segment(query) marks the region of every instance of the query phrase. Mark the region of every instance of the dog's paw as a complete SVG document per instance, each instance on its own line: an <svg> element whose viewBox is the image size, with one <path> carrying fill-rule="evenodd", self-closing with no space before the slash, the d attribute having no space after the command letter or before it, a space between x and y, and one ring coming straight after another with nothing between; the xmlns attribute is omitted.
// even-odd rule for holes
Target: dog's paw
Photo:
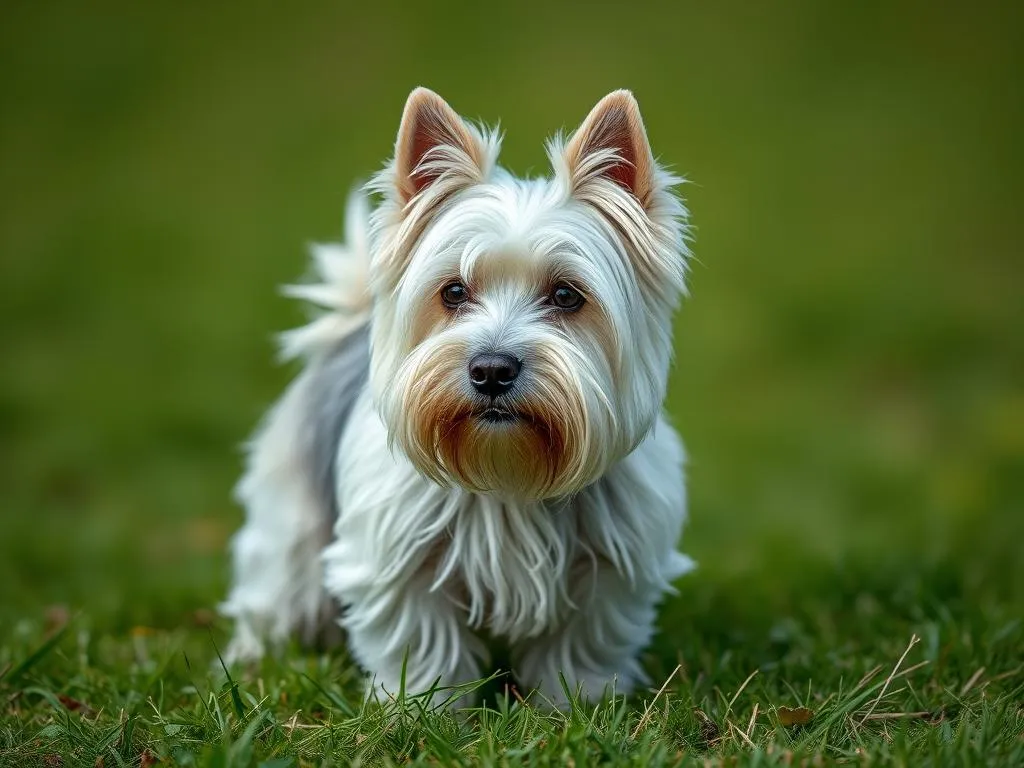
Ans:
<svg viewBox="0 0 1024 768"><path fill-rule="evenodd" d="M265 654L266 650L264 643L257 634L239 625L223 656L226 665L249 665L259 662Z"/></svg>

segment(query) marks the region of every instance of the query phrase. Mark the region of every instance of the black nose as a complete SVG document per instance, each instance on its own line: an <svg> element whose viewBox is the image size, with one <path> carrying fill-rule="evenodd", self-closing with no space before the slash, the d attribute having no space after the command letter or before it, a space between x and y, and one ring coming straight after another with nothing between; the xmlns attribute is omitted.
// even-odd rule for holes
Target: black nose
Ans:
<svg viewBox="0 0 1024 768"><path fill-rule="evenodd" d="M474 357L469 364L469 374L470 380L474 387L479 393L494 398L506 393L512 388L513 384L521 369L520 363L512 356L505 354L481 354Z"/></svg>

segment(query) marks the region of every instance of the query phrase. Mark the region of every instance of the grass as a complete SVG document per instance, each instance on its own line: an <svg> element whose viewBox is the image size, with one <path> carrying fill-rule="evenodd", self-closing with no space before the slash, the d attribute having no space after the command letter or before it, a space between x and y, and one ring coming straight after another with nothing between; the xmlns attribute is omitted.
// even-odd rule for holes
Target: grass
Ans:
<svg viewBox="0 0 1024 768"><path fill-rule="evenodd" d="M162 8L152 5L9 4L0 23L0 390L0 765L98 765L545 764L1021 764L1024 760L1024 310L1018 226L1022 171L1019 12L1009 3L921 9L908 3L828 5L806 0L759 11L739 3L575 10L544 3L472 10L449 3L392 8L333 5ZM253 670L222 671L216 658L230 631L211 611L226 590L225 542L242 517L228 496L239 469L238 445L293 371L273 367L270 334L303 318L274 288L304 271L303 242L335 237L348 184L374 170L389 151L404 94L422 82L470 115L501 121L508 134L503 160L516 171L543 171L542 137L578 121L603 93L624 85L636 90L657 152L694 181L686 190L698 229L691 299L681 311L668 408L689 444L692 517L683 548L701 564L665 605L645 664L656 684L634 696L559 714L505 699L495 680L489 709L454 716L428 713L424 699L363 707L359 672L345 656L293 649Z"/></svg>
<svg viewBox="0 0 1024 768"><path fill-rule="evenodd" d="M314 655L295 650L241 680L200 667L214 641L203 632L135 630L129 638L97 637L79 620L68 625L48 656L29 659L7 673L9 721L0 737L1 754L25 764L95 764L150 764L159 759L175 765L346 765L352 763L555 765L605 763L646 765L729 764L738 757L751 764L784 765L820 760L906 764L1019 764L1024 754L1019 620L1005 620L989 632L989 616L960 622L949 616L913 621L925 633L900 648L895 635L903 626L892 618L859 617L865 626L859 637L831 646L820 642L813 627L770 631L772 650L758 663L742 645L707 659L697 640L679 650L696 661L680 665L659 689L628 702L618 699L558 714L499 693L487 709L456 715L438 713L431 708L459 691L436 691L420 698L400 695L380 706L362 704L359 678L343 655ZM787 707L807 707L810 721L792 725ZM942 637L955 637L957 643L942 645ZM986 627L972 634L973 622Z"/></svg>

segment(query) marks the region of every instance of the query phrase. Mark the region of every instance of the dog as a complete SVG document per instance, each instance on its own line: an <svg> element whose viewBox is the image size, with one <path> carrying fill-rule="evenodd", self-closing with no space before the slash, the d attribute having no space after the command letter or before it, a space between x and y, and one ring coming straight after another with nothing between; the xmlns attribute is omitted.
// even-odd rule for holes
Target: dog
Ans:
<svg viewBox="0 0 1024 768"><path fill-rule="evenodd" d="M488 637L506 642L516 681L561 708L577 697L626 694L647 680L638 658L653 636L657 605L693 563L676 549L686 515L683 445L662 410L672 353L672 316L685 293L689 250L688 214L676 187L682 182L654 160L636 99L627 91L614 91L599 102L571 138L557 136L545 145L553 169L550 178L519 179L497 165L501 136L462 119L439 95L420 87L407 98L391 163L351 196L346 213L347 243L312 248L317 280L285 291L323 310L309 325L283 335L283 355L305 361L301 372L269 412L248 447L246 472L235 491L247 514L233 541L233 585L221 611L236 624L227 656L234 661L255 660L296 633L309 641L334 625L343 628L349 651L368 674L370 695L414 694L475 681L488 668Z"/></svg>

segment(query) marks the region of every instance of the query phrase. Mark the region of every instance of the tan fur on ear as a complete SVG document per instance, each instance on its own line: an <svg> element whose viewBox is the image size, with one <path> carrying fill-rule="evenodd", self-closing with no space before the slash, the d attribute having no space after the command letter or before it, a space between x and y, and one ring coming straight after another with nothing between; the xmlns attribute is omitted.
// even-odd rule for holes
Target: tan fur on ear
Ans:
<svg viewBox="0 0 1024 768"><path fill-rule="evenodd" d="M593 109L566 146L565 158L575 186L597 177L608 178L632 193L644 207L648 206L654 183L654 162L637 101L629 90L618 90L604 97Z"/></svg>
<svg viewBox="0 0 1024 768"><path fill-rule="evenodd" d="M481 176L488 164L487 151L478 132L467 124L439 95L426 88L418 87L409 96L405 106L395 149L395 180L402 202L407 202L424 188L439 178L446 169L457 165L460 169L476 168ZM453 154L462 156L453 158Z"/></svg>

